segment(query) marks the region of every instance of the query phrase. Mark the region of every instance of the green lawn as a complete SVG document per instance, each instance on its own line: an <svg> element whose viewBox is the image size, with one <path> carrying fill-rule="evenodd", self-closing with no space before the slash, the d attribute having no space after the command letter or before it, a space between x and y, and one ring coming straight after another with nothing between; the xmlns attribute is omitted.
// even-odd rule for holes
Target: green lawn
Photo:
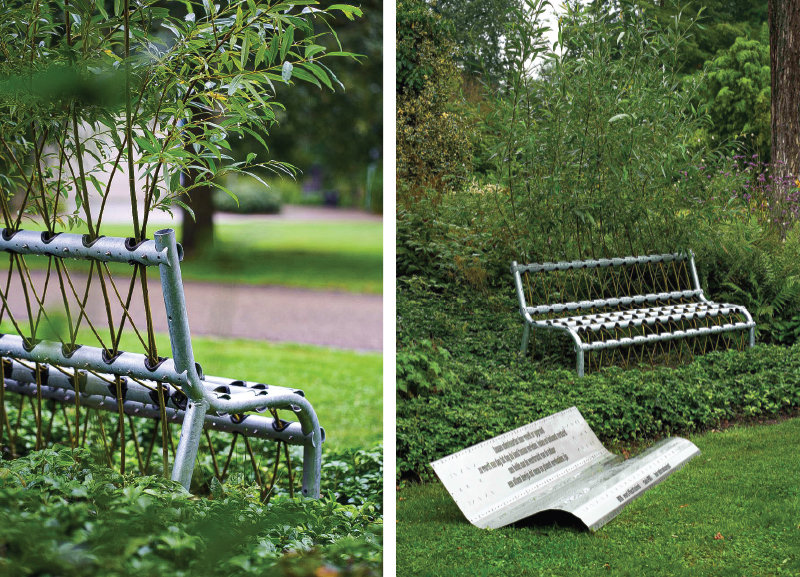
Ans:
<svg viewBox="0 0 800 577"><path fill-rule="evenodd" d="M182 264L182 272L185 280L207 281L238 284L267 284L316 289L324 289L377 294L382 293L382 223L369 221L330 221L308 222L263 221L247 223L223 223L215 226L215 244L212 250ZM108 236L128 236L132 234L130 226L110 224L102 226L102 233ZM42 229L30 223L26 227L33 229ZM28 262L35 267L35 259L29 257ZM81 268L76 260L71 268ZM147 235L152 238L154 227Z"/></svg>
<svg viewBox="0 0 800 577"><path fill-rule="evenodd" d="M382 439L382 357L380 353L363 353L296 344L277 344L248 340L230 340L200 337L193 337L195 357L202 365L206 374L301 388L312 404L327 435L326 445L342 448L364 447ZM168 339L164 336L163 350L168 350Z"/></svg>
<svg viewBox="0 0 800 577"><path fill-rule="evenodd" d="M663 575L800 575L800 419L796 418L776 425L732 428L724 432L691 437L703 453L684 468L628 506L620 515L594 534L582 528L547 525L531 525L484 531L469 524L441 484L412 485L398 492L397 517L397 575L563 575L606 574L642 576ZM718 533L725 539L714 539Z"/></svg>

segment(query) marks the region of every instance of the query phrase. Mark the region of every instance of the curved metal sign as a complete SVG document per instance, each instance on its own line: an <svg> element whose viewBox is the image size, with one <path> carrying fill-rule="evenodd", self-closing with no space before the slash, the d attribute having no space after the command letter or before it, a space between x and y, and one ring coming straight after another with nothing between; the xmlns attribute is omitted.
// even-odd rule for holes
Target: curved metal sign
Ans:
<svg viewBox="0 0 800 577"><path fill-rule="evenodd" d="M594 532L613 518L629 503L648 489L658 484L701 452L687 439L671 438L663 440L636 457L626 460L607 451L590 428L576 407L568 409L436 461L432 465L438 476L469 521L480 528L498 528L547 510L562 510L575 516Z"/></svg>

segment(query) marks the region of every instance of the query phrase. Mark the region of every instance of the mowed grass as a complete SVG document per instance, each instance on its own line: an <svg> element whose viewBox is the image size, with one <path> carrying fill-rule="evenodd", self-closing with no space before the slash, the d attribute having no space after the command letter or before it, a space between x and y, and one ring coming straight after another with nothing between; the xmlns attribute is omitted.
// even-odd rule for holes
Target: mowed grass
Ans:
<svg viewBox="0 0 800 577"><path fill-rule="evenodd" d="M192 259L184 261L181 267L184 280L257 285L279 285L293 287L377 294L382 293L382 223L369 221L322 221L304 222L282 221L253 221L245 223L223 223L215 225L215 247ZM132 233L130 225L102 225L102 235L129 237ZM47 260L29 257L27 261L31 267L44 268ZM88 264L81 261L70 261L70 269L88 270ZM148 237L152 238L152 232L162 227L149 227ZM29 222L26 227L30 229L43 229ZM86 229L78 229L70 232L85 233ZM180 241L180 231L176 232Z"/></svg>
<svg viewBox="0 0 800 577"><path fill-rule="evenodd" d="M440 483L410 486L398 492L397 515L397 575L581 575L590 574L642 576L667 575L800 575L800 418L778 424L734 428L691 438L703 453L685 467L629 505L617 517L594 534L583 528L538 524L482 531L467 521Z"/></svg>
<svg viewBox="0 0 800 577"><path fill-rule="evenodd" d="M326 444L340 448L357 448L369 445L382 439L382 357L380 353L364 353L297 344L276 344L250 340L230 340L193 336L195 359L202 364L205 374L302 389L314 408L327 437ZM281 411L282 419L297 420L287 416L286 411ZM165 336L164 350L168 350L168 340Z"/></svg>

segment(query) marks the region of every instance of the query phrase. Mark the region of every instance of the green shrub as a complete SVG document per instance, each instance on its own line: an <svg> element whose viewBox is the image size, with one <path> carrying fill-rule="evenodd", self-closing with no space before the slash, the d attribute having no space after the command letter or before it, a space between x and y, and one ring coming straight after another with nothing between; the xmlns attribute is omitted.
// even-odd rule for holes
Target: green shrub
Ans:
<svg viewBox="0 0 800 577"><path fill-rule="evenodd" d="M452 25L437 15L423 0L403 0L397 4L397 142L396 150L397 177L416 187L430 187L439 192L450 190L462 186L471 170L470 140L463 114L451 103L456 97L460 79L455 60L456 46L452 38Z"/></svg>
<svg viewBox="0 0 800 577"><path fill-rule="evenodd" d="M771 100L770 75L769 35L764 24L765 37L761 40L739 37L729 49L722 52L709 63L709 72L703 91L713 125L707 132L718 140L734 140L738 136L746 137L745 141L753 148L760 151L762 160L769 160L771 141L770 112Z"/></svg>
<svg viewBox="0 0 800 577"><path fill-rule="evenodd" d="M396 389L399 396L405 398L420 396L425 396L450 389L456 382L454 373L442 367L451 357L450 353L445 349L434 344L427 338L417 343L410 343L404 346L404 350L397 353L396 370Z"/></svg>
<svg viewBox="0 0 800 577"><path fill-rule="evenodd" d="M244 214L277 214L281 211L282 199L280 194L253 178L241 178L229 179L225 186L235 194L235 198L221 189L215 189L213 199L216 211Z"/></svg>
<svg viewBox="0 0 800 577"><path fill-rule="evenodd" d="M663 27L626 1L620 2L619 11L609 15L588 4L568 3L558 25L558 51L553 51L545 38L542 21L543 1L530 0L508 30L507 43L513 58L509 81L487 94L491 110L481 131L492 144L494 180L508 191L508 198L497 198L498 206L518 247L519 260L534 262L669 252L701 243L699 223L716 219L718 206L703 202L702 190L690 191L675 188L681 172L696 170L702 154L691 144L694 133L708 125L703 113L692 105L698 94L702 77L680 82L677 50L684 44L691 28ZM542 57L545 61L538 77L530 74L531 59Z"/></svg>
<svg viewBox="0 0 800 577"><path fill-rule="evenodd" d="M473 182L462 191L441 196L436 203L424 198L404 209L398 209L396 219L396 269L398 277L416 275L446 283L462 283L482 291L489 286L506 286L510 262L517 258L515 236L506 224L498 205L498 197L502 201L508 198L508 192L495 186Z"/></svg>
<svg viewBox="0 0 800 577"><path fill-rule="evenodd" d="M561 370L536 375L529 365L528 375L518 370L482 371L480 385L466 383L438 395L398 402L397 440L398 472L401 477L432 479L431 461L572 406L577 406L595 433L605 442L638 442L666 435L687 433L712 427L725 420L744 416L771 415L800 407L800 347L783 348L761 345L744 352L727 351L699 357L691 364L674 369L634 370L609 369L578 379L573 371Z"/></svg>
<svg viewBox="0 0 800 577"><path fill-rule="evenodd" d="M701 282L712 299L746 306L757 324L756 330L757 338L762 342L787 345L795 344L800 336L800 242L800 231L797 227L787 232L786 238L782 239L778 231L753 222L732 220L715 226L717 242L697 247L698 270Z"/></svg>

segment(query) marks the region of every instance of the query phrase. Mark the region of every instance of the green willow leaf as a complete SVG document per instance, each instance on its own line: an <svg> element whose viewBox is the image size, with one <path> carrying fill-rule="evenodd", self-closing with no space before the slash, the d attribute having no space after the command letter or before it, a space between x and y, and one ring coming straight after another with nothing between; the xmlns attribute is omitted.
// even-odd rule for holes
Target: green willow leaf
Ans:
<svg viewBox="0 0 800 577"><path fill-rule="evenodd" d="M292 76L294 67L289 61L285 61L282 66L281 76L284 82L288 84Z"/></svg>

